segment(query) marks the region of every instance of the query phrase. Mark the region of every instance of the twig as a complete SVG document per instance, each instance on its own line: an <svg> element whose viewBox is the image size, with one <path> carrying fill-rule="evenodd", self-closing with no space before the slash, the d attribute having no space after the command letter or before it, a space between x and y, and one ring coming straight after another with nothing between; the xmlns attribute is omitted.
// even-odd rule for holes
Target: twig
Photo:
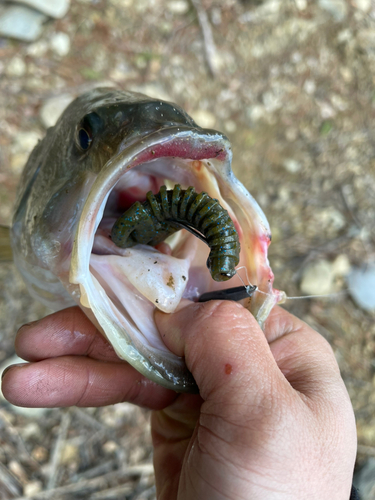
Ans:
<svg viewBox="0 0 375 500"><path fill-rule="evenodd" d="M218 59L217 52L210 23L207 14L202 5L201 0L190 0L195 9L197 13L199 24L202 32L205 52L206 59L208 67L210 72L213 77L217 77L218 71Z"/></svg>
<svg viewBox="0 0 375 500"><path fill-rule="evenodd" d="M22 486L15 476L3 465L0 462L0 498L14 498L22 492ZM2 496L5 492L8 496Z"/></svg>
<svg viewBox="0 0 375 500"><path fill-rule="evenodd" d="M62 416L61 420L58 434L52 454L50 464L49 479L47 485L47 490L51 490L55 487L57 479L58 469L60 464L63 447L66 438L70 423L71 419L71 415L68 409Z"/></svg>
<svg viewBox="0 0 375 500"><path fill-rule="evenodd" d="M80 481L74 484L70 484L49 490L42 491L30 497L19 497L14 500L51 500L66 495L70 500L75 493L87 495L83 498L89 498L88 494L94 492L99 488L110 487L112 482L117 481L122 478L149 474L149 475L153 474L153 468L152 464L141 464L135 466L125 467L98 477L91 479Z"/></svg>

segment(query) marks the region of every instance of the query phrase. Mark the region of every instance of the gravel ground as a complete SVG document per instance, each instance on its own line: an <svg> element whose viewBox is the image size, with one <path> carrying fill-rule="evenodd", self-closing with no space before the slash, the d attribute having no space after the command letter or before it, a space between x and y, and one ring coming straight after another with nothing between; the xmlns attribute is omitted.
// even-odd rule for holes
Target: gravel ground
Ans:
<svg viewBox="0 0 375 500"><path fill-rule="evenodd" d="M375 4L365 0L340 1L270 0L266 2L230 0L202 0L215 43L211 46L200 24L195 2L181 0L119 0L103 1L76 0L63 20L47 21L40 39L30 44L0 38L0 223L9 225L17 182L29 152L68 100L94 85L110 84L178 102L200 125L224 131L234 144L234 172L260 203L270 222L274 237L269 256L276 277L274 285L294 297L314 290L320 293L342 292L346 288L345 277L352 268L375 259L375 86ZM0 498L36 498L154 499L148 413L125 403L101 409L39 410L19 410L0 400ZM359 445L358 467L375 455L375 315L359 308L345 292L326 299L290 300L286 307L322 333L334 349L356 413ZM5 363L14 355L13 334L22 323L43 316L48 311L30 299L12 263L0 264L0 363Z"/></svg>

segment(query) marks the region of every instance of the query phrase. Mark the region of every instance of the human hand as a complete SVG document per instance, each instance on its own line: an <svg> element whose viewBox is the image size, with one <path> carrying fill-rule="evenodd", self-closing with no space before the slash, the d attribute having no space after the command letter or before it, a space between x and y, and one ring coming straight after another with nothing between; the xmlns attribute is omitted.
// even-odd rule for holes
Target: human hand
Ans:
<svg viewBox="0 0 375 500"><path fill-rule="evenodd" d="M10 369L3 378L3 393L12 403L27 406L97 406L126 400L158 410L152 413L152 431L155 450L154 459L158 496L159 500L204 499L313 499L348 500L356 448L355 424L351 405L330 346L319 334L281 308L274 308L263 333L249 312L235 302L214 302L194 304L172 315L156 312L155 319L164 341L174 353L183 355L200 388L200 396L177 395L146 380L128 365L118 359L112 349L77 308L69 309L46 318L37 324L24 327L17 336L16 347L18 354L33 364Z"/></svg>

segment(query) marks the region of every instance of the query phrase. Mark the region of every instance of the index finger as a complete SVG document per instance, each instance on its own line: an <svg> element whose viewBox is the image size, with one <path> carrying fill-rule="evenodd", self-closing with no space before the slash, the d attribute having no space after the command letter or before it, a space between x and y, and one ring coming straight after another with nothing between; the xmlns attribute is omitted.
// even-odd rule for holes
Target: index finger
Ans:
<svg viewBox="0 0 375 500"><path fill-rule="evenodd" d="M99 331L90 321L78 307L71 307L66 309L52 314L38 321L22 326L17 334L15 342L15 349L18 356L28 361L34 362L49 358L74 355L85 356L95 359L112 362L121 362L111 345Z"/></svg>

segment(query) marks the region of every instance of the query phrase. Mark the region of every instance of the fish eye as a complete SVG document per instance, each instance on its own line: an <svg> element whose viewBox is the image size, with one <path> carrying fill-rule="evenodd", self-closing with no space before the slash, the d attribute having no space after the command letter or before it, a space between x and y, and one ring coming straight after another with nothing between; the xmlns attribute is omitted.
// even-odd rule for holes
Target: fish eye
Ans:
<svg viewBox="0 0 375 500"><path fill-rule="evenodd" d="M92 144L95 136L103 130L104 126L104 122L100 116L95 112L91 112L85 116L77 127L76 132L76 142L78 147L80 151L84 152L88 150Z"/></svg>
<svg viewBox="0 0 375 500"><path fill-rule="evenodd" d="M91 131L89 131L83 128L80 128L77 133L77 141L79 146L81 150L85 151L88 150L91 145L92 141L92 136Z"/></svg>

